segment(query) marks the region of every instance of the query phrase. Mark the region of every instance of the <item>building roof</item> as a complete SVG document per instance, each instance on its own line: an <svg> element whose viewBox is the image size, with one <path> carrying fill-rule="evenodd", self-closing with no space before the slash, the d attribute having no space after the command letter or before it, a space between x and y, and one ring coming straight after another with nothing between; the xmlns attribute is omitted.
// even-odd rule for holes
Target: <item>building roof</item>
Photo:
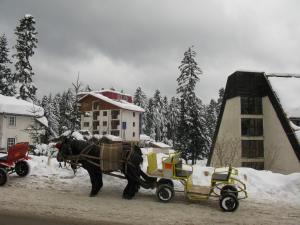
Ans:
<svg viewBox="0 0 300 225"><path fill-rule="evenodd" d="M79 99L79 102L89 95L104 101L121 108L124 109L130 110L131 111L142 112L146 111L144 109L138 106L123 100L114 100L107 97L101 94L100 94L93 92L86 92L84 96Z"/></svg>
<svg viewBox="0 0 300 225"><path fill-rule="evenodd" d="M226 100L238 96L254 96L252 97L261 96L268 96L272 104L282 126L290 142L299 161L300 161L300 127L293 124L290 118L300 118L300 101L296 99L300 96L300 77L296 75L291 75L267 74L263 72L237 71L228 77L223 100L218 118L217 124L209 156L208 157L207 165L210 165L216 140L219 130L224 111Z"/></svg>
<svg viewBox="0 0 300 225"><path fill-rule="evenodd" d="M298 76L293 76L289 75L285 76L281 75L267 75L267 77L270 82L271 86L283 108L288 118L297 117L295 118L300 118L300 99L299 101L300 93L300 77Z"/></svg>
<svg viewBox="0 0 300 225"><path fill-rule="evenodd" d="M5 96L0 94L0 114L11 114L15 115L32 116L36 117L37 121L47 127L48 126L48 122L46 118L44 116L44 112L43 108L27 101L20 99L16 99L15 97Z"/></svg>

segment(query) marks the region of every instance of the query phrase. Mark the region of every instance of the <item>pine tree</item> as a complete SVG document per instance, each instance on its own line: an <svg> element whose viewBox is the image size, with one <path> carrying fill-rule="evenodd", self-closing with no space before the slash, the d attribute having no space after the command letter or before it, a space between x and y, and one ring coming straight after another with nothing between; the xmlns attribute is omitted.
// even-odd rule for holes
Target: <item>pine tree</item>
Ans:
<svg viewBox="0 0 300 225"><path fill-rule="evenodd" d="M219 115L221 108L221 107L223 100L225 92L225 90L223 87L219 89L219 94L217 102L217 108L216 112L217 110L217 115Z"/></svg>
<svg viewBox="0 0 300 225"><path fill-rule="evenodd" d="M37 97L35 97L37 89L33 82L32 78L34 74L32 67L30 63L29 58L34 55L34 50L37 46L38 39L36 38L37 32L35 29L35 22L34 18L30 15L25 15L20 21L19 27L18 25L15 30L15 34L17 37L17 42L15 48L17 53L13 55L17 61L15 65L16 70L15 77L15 82L17 82L19 86L18 94L20 98L26 100L31 101L35 101Z"/></svg>
<svg viewBox="0 0 300 225"><path fill-rule="evenodd" d="M6 36L3 34L4 35L0 36L0 94L7 96L11 96L15 95L15 88L11 71L11 69L7 66L12 63L11 62L8 57L9 52Z"/></svg>
<svg viewBox="0 0 300 225"><path fill-rule="evenodd" d="M162 142L167 143L165 144L170 144L170 142L168 138L168 125L170 124L168 120L169 119L168 115L169 111L168 110L169 108L167 96L165 96L162 101L162 125L161 123L162 129L162 136L161 138Z"/></svg>
<svg viewBox="0 0 300 225"><path fill-rule="evenodd" d="M174 146L176 142L176 136L178 125L178 120L180 113L180 106L179 99L174 97L172 97L170 103L168 107L167 122L168 131L167 135L168 139L172 141L172 145Z"/></svg>
<svg viewBox="0 0 300 225"><path fill-rule="evenodd" d="M155 132L154 115L154 105L153 100L154 99L150 98L147 105L148 105L145 112L145 134L149 136L153 139L155 139L156 134Z"/></svg>
<svg viewBox="0 0 300 225"><path fill-rule="evenodd" d="M142 91L141 87L138 87L134 95L134 104L137 105L146 110L147 106L147 98L146 94ZM143 113L141 116L141 131L142 133L146 133L146 113Z"/></svg>
<svg viewBox="0 0 300 225"><path fill-rule="evenodd" d="M202 106L201 101L196 97L195 92L195 88L196 84L199 80L199 77L202 73L195 60L196 52L190 48L184 53L184 57L179 67L180 75L177 79L178 85L177 92L180 96L179 95L180 103L180 112L176 146L181 150L183 156L186 160L191 159L193 165L196 161L196 159L204 157L206 153L204 151L205 133L202 115L201 116Z"/></svg>
<svg viewBox="0 0 300 225"><path fill-rule="evenodd" d="M163 115L163 101L159 90L156 90L153 98L154 116L154 122L155 136L155 140L158 141L162 141L163 125L164 120Z"/></svg>

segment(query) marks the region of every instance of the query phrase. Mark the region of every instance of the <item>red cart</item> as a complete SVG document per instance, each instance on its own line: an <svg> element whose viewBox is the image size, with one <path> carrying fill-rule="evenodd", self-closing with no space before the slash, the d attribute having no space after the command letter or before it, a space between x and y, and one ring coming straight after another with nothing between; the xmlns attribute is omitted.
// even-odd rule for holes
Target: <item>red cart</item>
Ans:
<svg viewBox="0 0 300 225"><path fill-rule="evenodd" d="M0 186L2 186L7 182L7 178L9 174L11 174L15 172L21 177L25 177L29 172L30 167L27 161L27 160L32 159L28 156L29 148L29 143L27 142L23 142L15 144L8 149L8 153L5 157L0 157Z"/></svg>

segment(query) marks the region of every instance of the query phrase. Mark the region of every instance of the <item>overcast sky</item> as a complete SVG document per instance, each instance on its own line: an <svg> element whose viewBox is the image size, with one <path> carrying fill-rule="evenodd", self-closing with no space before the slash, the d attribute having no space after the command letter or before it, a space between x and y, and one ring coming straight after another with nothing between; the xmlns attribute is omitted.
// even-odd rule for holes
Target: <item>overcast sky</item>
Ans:
<svg viewBox="0 0 300 225"><path fill-rule="evenodd" d="M219 88L225 86L227 76L237 70L248 70L283 73L300 73L300 1L296 0L194 0L97 0L93 1L57 0L0 0L0 34L5 33L11 48L15 43L14 31L19 19L26 14L31 14L36 18L39 44L35 54L31 60L35 74L34 80L38 88L38 95L60 92L72 86L79 71L81 81L95 89L108 88L112 87L133 94L137 87L141 86L148 96L153 94L156 88L161 90L162 94L169 96L175 95L177 84L176 79L179 75L178 67L185 51L192 45L197 53L196 60L203 72L197 87L197 95L207 103L212 98L216 98ZM15 53L13 48L10 53Z"/></svg>

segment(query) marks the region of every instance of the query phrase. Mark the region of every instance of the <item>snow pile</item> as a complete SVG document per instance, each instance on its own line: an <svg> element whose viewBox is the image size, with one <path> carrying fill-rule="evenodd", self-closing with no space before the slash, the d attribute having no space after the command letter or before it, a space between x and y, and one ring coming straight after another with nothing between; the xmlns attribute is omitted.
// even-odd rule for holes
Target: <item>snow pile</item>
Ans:
<svg viewBox="0 0 300 225"><path fill-rule="evenodd" d="M34 149L33 150L34 154L40 156L40 155L52 157L56 157L57 151L56 146L55 148L55 143L49 143L51 144L46 145L48 144L40 144L36 145Z"/></svg>

